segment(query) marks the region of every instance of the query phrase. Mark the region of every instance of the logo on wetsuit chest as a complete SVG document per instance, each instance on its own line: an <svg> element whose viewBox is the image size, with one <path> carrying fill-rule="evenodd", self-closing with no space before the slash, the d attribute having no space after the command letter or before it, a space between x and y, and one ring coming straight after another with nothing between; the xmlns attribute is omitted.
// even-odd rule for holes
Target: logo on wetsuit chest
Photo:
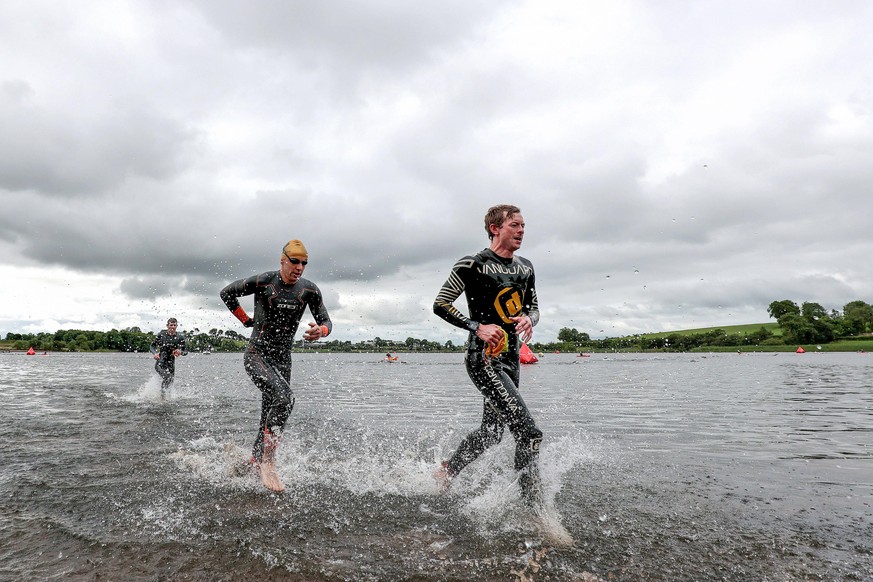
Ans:
<svg viewBox="0 0 873 582"><path fill-rule="evenodd" d="M479 270L484 275L500 274L513 275L517 275L521 274L526 276L530 274L532 270L530 267L518 262L508 265L493 262L489 262L482 265Z"/></svg>
<svg viewBox="0 0 873 582"><path fill-rule="evenodd" d="M495 298L494 303L495 310L502 320L507 323L512 323L510 318L519 315L522 310L522 301L520 291L514 288L508 287L500 291Z"/></svg>

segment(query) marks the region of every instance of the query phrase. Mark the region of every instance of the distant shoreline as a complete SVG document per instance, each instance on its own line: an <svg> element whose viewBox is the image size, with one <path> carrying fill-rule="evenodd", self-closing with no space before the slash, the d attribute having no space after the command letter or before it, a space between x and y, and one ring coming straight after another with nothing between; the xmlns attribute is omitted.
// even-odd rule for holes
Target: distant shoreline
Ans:
<svg viewBox="0 0 873 582"><path fill-rule="evenodd" d="M539 354L576 355L586 354L590 355L631 354L657 354L680 353L698 354L715 353L795 353L798 347L802 347L805 353L873 353L873 339L864 341L836 342L831 344L788 346L708 346L687 351L660 349L643 350L635 349L602 350L558 351L534 351ZM107 350L84 350L66 351L38 350L34 356L57 354L94 353L113 354L139 354L151 356L150 352L138 352ZM368 354L384 356L385 351L379 351L320 349L316 346L308 349L293 348L291 353L345 353ZM461 350L423 351L394 349L391 354L428 354L445 353L462 354ZM15 355L27 355L27 350L15 349L0 345L0 354ZM242 354L242 351L202 352L190 352L188 355Z"/></svg>
<svg viewBox="0 0 873 582"><path fill-rule="evenodd" d="M574 329L562 329L558 341L539 341L528 344L535 353L555 353L720 353L724 352L763 353L795 352L800 345L807 352L873 352L873 334L842 337L829 343L787 344L778 322L757 323L639 334L595 339ZM39 353L147 353L155 334L134 327L119 331L59 330L53 334L7 334L7 338L0 341L0 353L23 353L31 346ZM310 344L301 340L295 341L291 349L293 353L329 352L378 354L393 353L464 353L465 347L452 341L441 342L412 338L403 341L377 338L353 342L328 339ZM190 353L243 353L249 340L234 332L213 330L209 333L187 333ZM48 346L57 347L56 351L47 350Z"/></svg>

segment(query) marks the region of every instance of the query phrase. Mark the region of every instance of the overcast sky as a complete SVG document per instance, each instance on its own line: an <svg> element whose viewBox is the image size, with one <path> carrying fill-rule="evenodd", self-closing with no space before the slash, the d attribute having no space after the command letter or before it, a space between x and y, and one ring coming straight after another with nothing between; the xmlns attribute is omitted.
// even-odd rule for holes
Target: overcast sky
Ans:
<svg viewBox="0 0 873 582"><path fill-rule="evenodd" d="M282 245L290 238L302 238L311 256L305 275L320 286L334 325L333 339L408 338L463 341L465 334L432 315L432 302L455 260L488 246L482 220L489 205L509 202L521 207L528 228L520 254L534 262L542 316L534 341L554 341L561 327L573 327L595 337L770 321L766 308L772 300L814 301L839 311L851 300L873 301L873 34L873 3L865 1L682 1L478 0L329 2L186 0L77 1L5 0L0 9L0 333L138 327L156 332L174 315L184 330L219 328L248 333L224 307L217 294L230 281L277 268Z"/></svg>

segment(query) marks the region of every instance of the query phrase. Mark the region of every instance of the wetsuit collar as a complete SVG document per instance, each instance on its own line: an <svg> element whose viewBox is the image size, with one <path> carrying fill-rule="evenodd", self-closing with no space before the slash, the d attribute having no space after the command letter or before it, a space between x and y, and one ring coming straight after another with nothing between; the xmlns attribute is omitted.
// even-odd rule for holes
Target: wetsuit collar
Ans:
<svg viewBox="0 0 873 582"><path fill-rule="evenodd" d="M503 257L498 254L490 248L487 248L483 250L488 253L495 259L502 263L507 264L511 264L514 260L514 255L511 257Z"/></svg>

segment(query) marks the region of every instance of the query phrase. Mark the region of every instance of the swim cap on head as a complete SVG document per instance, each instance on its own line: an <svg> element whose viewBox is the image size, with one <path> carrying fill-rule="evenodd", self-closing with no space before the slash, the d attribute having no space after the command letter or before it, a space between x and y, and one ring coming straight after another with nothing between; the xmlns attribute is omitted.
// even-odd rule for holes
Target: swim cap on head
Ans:
<svg viewBox="0 0 873 582"><path fill-rule="evenodd" d="M292 239L283 247L282 256L285 257L296 257L304 260L308 259L308 253L301 240L296 239Z"/></svg>

